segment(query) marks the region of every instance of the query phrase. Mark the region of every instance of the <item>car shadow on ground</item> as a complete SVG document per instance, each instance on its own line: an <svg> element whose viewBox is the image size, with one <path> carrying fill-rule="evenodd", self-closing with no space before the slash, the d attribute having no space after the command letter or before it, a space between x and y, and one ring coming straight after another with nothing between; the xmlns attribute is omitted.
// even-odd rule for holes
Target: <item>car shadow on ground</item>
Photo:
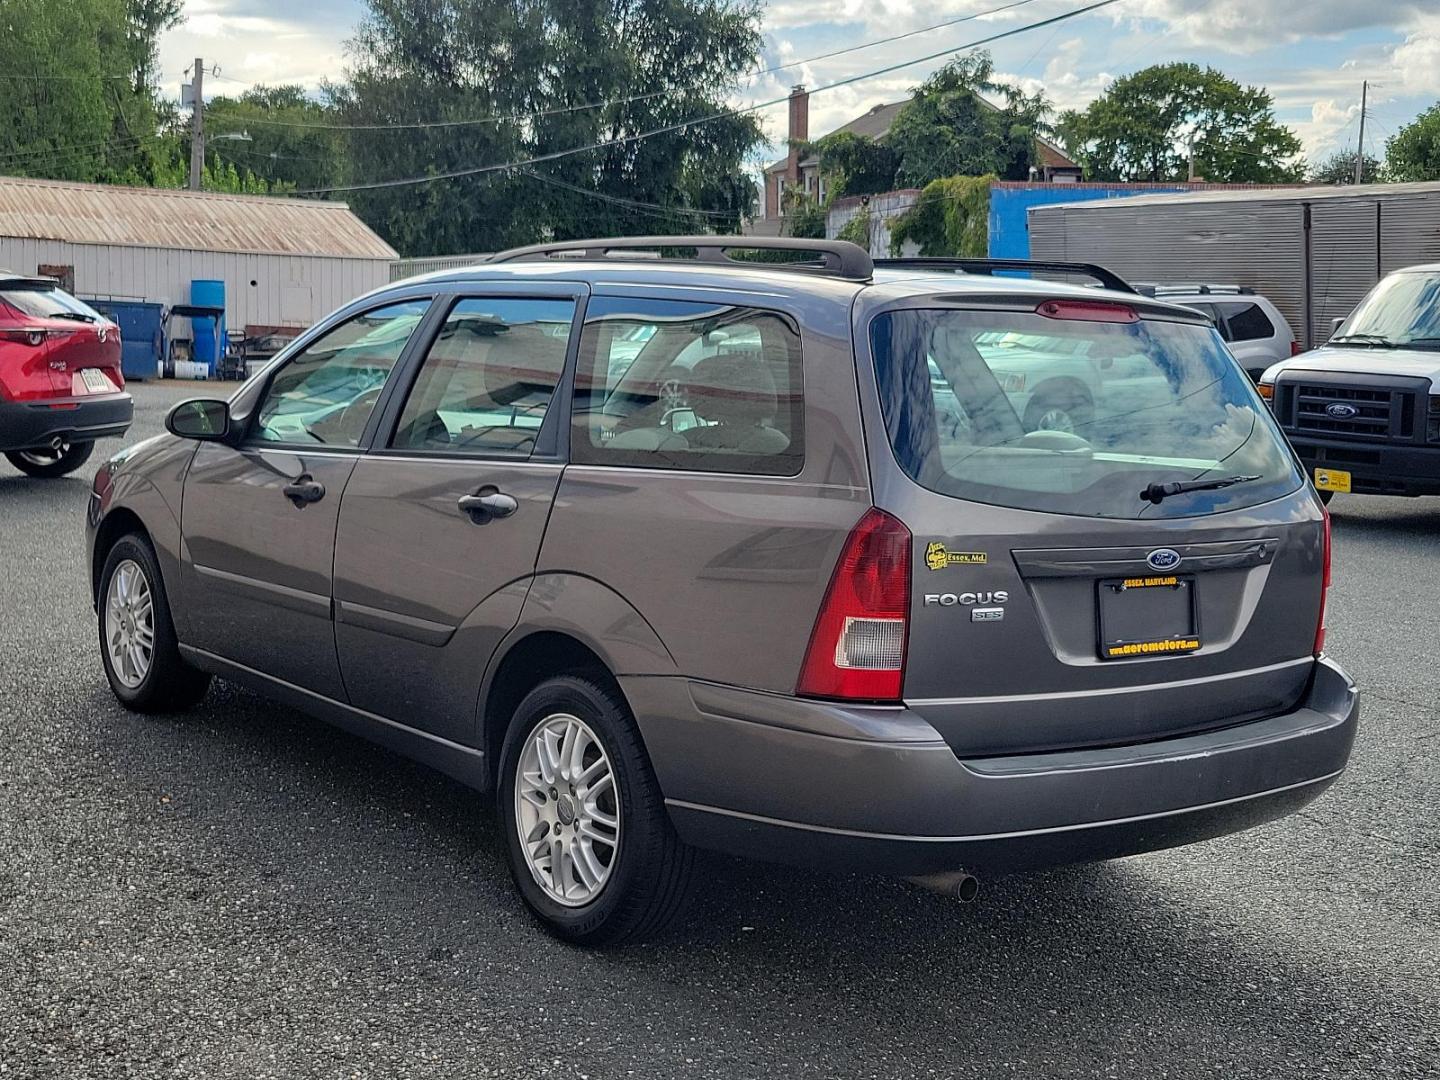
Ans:
<svg viewBox="0 0 1440 1080"><path fill-rule="evenodd" d="M172 847L183 833L197 871L194 888L168 902L182 905L269 887L276 920L304 920L340 905L346 933L314 942L324 963L344 967L346 950L384 949L395 963L422 969L437 1000L484 998L555 994L532 982L532 968L563 988L586 987L586 1012L592 1022L690 1024L708 1015L718 1031L734 1028L735 1075L762 1075L765 1044L825 1053L826 1075L847 1076L873 1068L878 1054L942 1065L967 1052L1029 1072L1093 1049L1096 1059L1224 1061L1233 1046L1275 1062L1296 1045L1314 1045L1310 1068L1373 1056L1366 996L1395 996L1394 987L1318 976L1313 955L1302 956L1225 918L1226 898L1193 894L1140 863L1114 863L985 881L978 903L962 905L895 880L816 873L707 855L700 858L697 894L686 919L657 942L626 949L584 951L552 941L527 917L510 884L494 815L482 797L434 772L232 686L217 683L203 706L187 717L136 717L119 710L99 684L90 691L98 720L71 751L103 764L96 772L113 789L102 796L144 806ZM1399 1006L1423 1043L1427 1005L1418 999ZM1253 982L1236 988L1229 972L1249 972ZM1306 1000L1305 1020L1295 1020L1296 998Z"/></svg>

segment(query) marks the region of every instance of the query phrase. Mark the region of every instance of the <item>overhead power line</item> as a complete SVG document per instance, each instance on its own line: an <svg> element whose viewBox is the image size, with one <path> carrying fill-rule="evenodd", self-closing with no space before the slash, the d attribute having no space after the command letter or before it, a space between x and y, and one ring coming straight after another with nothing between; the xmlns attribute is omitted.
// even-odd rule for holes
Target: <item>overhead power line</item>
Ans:
<svg viewBox="0 0 1440 1080"><path fill-rule="evenodd" d="M346 191L372 190L421 184L504 171L511 171L584 153L628 144L724 119L750 114L786 102L788 95L675 123L615 139L596 142L517 161L470 167L422 176L299 190L296 195L321 194ZM889 74L902 69L1061 22L1113 5L1122 0L1097 0L1091 3L1058 15L1004 31L961 45L900 61L874 70L831 82L809 92L813 96Z"/></svg>
<svg viewBox="0 0 1440 1080"><path fill-rule="evenodd" d="M245 122L260 125L321 130L352 131L402 131L440 129L530 120L640 102L675 95L675 90L660 90L630 96L530 112L512 112L465 119L355 124L337 124L320 121L275 120L245 116ZM1036 0L1011 0L1005 4L900 34L873 40L845 48L776 65L751 73L751 78L755 80L770 74L936 31L1029 4ZM212 115L224 113L224 105L211 108Z"/></svg>
<svg viewBox="0 0 1440 1080"><path fill-rule="evenodd" d="M520 174L541 182L616 205L639 210L654 212L656 216L687 215L708 219L734 219L738 212L716 211L695 208L668 206L661 204L630 199L597 191L540 174L528 169L519 169Z"/></svg>

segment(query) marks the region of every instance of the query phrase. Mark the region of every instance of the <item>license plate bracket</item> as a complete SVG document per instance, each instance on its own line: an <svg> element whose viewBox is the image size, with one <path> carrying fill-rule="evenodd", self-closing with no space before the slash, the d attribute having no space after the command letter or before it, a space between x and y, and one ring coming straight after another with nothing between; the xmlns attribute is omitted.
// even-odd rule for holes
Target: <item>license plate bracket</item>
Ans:
<svg viewBox="0 0 1440 1080"><path fill-rule="evenodd" d="M1190 653L1201 648L1194 576L1155 575L1151 576L1100 580L1097 584L1098 655L1103 660L1119 660Z"/></svg>
<svg viewBox="0 0 1440 1080"><path fill-rule="evenodd" d="M106 377L99 369L87 368L80 371L81 379L88 393L94 394L111 392L112 388Z"/></svg>

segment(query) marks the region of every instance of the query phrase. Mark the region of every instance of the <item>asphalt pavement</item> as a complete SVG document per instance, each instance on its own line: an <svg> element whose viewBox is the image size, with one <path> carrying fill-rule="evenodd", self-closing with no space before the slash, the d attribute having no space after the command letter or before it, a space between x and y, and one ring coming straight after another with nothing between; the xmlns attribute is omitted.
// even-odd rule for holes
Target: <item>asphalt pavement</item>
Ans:
<svg viewBox="0 0 1440 1080"><path fill-rule="evenodd" d="M115 439L76 478L33 482L0 465L0 1078L583 1077L1145 1077L1440 1077L1440 502L1337 496L1330 649L1363 686L1363 726L1349 773L1304 813L1237 837L1099 866L984 881L978 901L966 907L892 880L824 875L718 858L704 859L702 891L688 919L662 941L621 951L588 952L555 943L530 921L508 882L493 814L479 797L433 772L223 683L190 716L142 718L119 709L103 681L83 562L82 520L89 479ZM128 442L159 432L164 408L190 388L134 386L139 413Z"/></svg>

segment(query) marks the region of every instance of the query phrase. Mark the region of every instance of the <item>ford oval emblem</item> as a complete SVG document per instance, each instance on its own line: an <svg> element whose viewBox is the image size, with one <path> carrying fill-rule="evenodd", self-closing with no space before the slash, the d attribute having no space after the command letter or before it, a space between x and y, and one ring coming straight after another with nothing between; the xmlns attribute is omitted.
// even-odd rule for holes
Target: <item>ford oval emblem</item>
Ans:
<svg viewBox="0 0 1440 1080"><path fill-rule="evenodd" d="M1336 402L1327 406L1326 412L1330 417L1343 420L1353 418L1360 412L1356 406L1342 402Z"/></svg>
<svg viewBox="0 0 1440 1080"><path fill-rule="evenodd" d="M1159 548L1148 553L1146 560L1148 566L1157 571L1165 571L1173 569L1180 564L1182 558L1178 552L1169 548Z"/></svg>

